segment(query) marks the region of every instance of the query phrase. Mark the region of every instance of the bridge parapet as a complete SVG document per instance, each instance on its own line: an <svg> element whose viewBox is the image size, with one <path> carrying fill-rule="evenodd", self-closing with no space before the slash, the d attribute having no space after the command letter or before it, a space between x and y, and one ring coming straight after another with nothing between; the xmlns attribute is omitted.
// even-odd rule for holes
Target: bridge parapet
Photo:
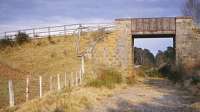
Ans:
<svg viewBox="0 0 200 112"><path fill-rule="evenodd" d="M129 21L131 25L131 32L133 35L148 34L175 34L176 32L176 18L174 17L164 17L162 18L135 18L115 19L117 20L119 24L120 22L123 23L125 21Z"/></svg>
<svg viewBox="0 0 200 112"><path fill-rule="evenodd" d="M167 17L165 18L141 18L131 19L131 27L132 25L131 30L132 34L175 34L176 30L176 18L173 18Z"/></svg>
<svg viewBox="0 0 200 112"><path fill-rule="evenodd" d="M129 18L117 19L115 20L117 24L118 25L123 26L127 26L129 33L131 36L128 35L126 38L130 39L135 38L140 38L142 35L142 38L151 38L149 37L158 38L174 37L174 45L176 53L176 62L177 64L181 62L183 65L188 66L195 65L195 63L199 64L200 63L200 59L199 57L200 53L199 51L200 47L199 43L200 41L199 34L195 33L194 30L194 24L192 20L192 17L163 17L159 18ZM124 49L129 49L128 47L124 47ZM132 57L134 57L134 54L132 54ZM130 58L129 61L131 63ZM132 41L127 41L130 42ZM188 64L191 63L193 64Z"/></svg>

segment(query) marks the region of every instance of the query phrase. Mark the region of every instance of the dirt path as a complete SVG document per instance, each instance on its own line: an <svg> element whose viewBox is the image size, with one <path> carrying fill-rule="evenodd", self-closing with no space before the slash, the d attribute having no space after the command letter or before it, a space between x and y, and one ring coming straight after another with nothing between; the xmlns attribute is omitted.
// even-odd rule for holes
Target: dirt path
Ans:
<svg viewBox="0 0 200 112"><path fill-rule="evenodd" d="M188 96L185 91L178 89L172 84L167 80L161 79L150 79L144 82L145 83L138 84L132 87L130 87L118 93L116 93L111 97L105 99L94 105L95 106L89 109L85 111L87 112L195 112L197 111L193 111L188 107L192 100L192 97Z"/></svg>

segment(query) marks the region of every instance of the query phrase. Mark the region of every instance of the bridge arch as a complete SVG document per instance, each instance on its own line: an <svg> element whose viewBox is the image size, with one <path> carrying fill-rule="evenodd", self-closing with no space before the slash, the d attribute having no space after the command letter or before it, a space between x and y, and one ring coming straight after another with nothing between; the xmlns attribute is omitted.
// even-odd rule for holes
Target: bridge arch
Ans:
<svg viewBox="0 0 200 112"><path fill-rule="evenodd" d="M119 41L122 37L126 42L120 46L122 50L128 49L132 49L133 38L137 38L140 37L144 38L155 37L173 37L176 56L176 63L177 65L180 61L185 65L187 65L188 61L192 63L195 63L195 61L199 60L197 56L198 55L200 55L200 52L194 52L194 49L197 50L192 44L195 43L196 46L199 41L200 43L200 39L194 41L193 28L194 25L191 17L163 17L159 18L128 18L116 19L115 21L117 25L121 27L121 31L118 37L117 37ZM128 54L126 59L129 60L126 62L128 62L125 68L129 70L133 69L134 63L132 57L133 59L133 50L128 50L127 53ZM118 61L124 61L119 58ZM116 55L120 55L122 54L118 54Z"/></svg>

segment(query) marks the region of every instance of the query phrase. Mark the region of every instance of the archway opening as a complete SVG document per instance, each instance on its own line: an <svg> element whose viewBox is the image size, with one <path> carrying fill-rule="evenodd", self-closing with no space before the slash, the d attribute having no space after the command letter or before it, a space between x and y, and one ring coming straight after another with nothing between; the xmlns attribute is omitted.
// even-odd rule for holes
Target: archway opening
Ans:
<svg viewBox="0 0 200 112"><path fill-rule="evenodd" d="M175 47L176 49L176 44L175 35L134 35L132 36L133 40L133 62L134 67L142 67L140 66L147 68L152 69L152 68L160 71L164 73L170 71L167 69L171 69L171 67L175 65L176 54Z"/></svg>

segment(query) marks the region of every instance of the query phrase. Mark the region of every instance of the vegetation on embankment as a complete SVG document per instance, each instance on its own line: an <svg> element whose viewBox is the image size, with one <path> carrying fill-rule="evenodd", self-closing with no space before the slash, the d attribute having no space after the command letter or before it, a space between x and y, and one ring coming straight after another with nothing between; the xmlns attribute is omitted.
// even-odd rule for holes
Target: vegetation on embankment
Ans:
<svg viewBox="0 0 200 112"><path fill-rule="evenodd" d="M23 33L19 33L16 37L18 37L15 40L5 39L7 43L4 42L4 40L0 40L0 80L1 87L0 88L0 100L3 102L0 102L0 109L9 105L8 98L8 79L13 80L14 87L17 88L15 95L16 105L20 104L25 101L26 80L27 76L30 76L30 99L32 99L39 95L38 90L39 92L39 76L43 76L44 92L45 94L50 87L45 85L49 84L49 76L54 76L58 74L62 75L66 73L68 76L72 72L74 73L80 70L81 60L78 56L76 50L77 35L59 36L53 36L46 38L39 38L31 39L27 35ZM84 51L87 48L91 41L93 41L98 38L100 32L96 31L97 32L90 32L88 33L82 32L80 40L80 52ZM93 66L91 61L86 59L85 62L86 68L85 68L88 73L92 72L92 68ZM105 36L109 36L111 34L107 33Z"/></svg>
<svg viewBox="0 0 200 112"><path fill-rule="evenodd" d="M76 57L74 45L74 38L72 37L65 38L63 37L58 37L56 38L52 38L52 41L56 42L55 43L55 44L50 43L48 39L47 38L32 40L32 41L28 43L24 43L23 45L12 47L8 47L0 52L0 60L1 62L6 64L12 68L25 72L37 74L55 74L69 70L74 70L76 66L80 63L80 61L78 57ZM69 67L70 64L70 69Z"/></svg>
<svg viewBox="0 0 200 112"><path fill-rule="evenodd" d="M113 88L117 85L115 84L121 84L122 82L122 74L113 68L106 69L104 68L102 69L101 69L99 73L98 73L96 78L90 81L87 85L93 87L98 87L96 88L101 87Z"/></svg>
<svg viewBox="0 0 200 112"><path fill-rule="evenodd" d="M79 58L76 50L77 42L77 35L59 36L51 36L47 38L41 38L31 39L27 35L23 33L19 33L16 37L15 41L8 39L4 39L9 41L8 43L15 43L11 45L8 44L6 47L3 47L5 43L0 41L0 62L20 71L28 73L32 73L37 75L40 74L54 74L68 72L77 70L80 64L80 58ZM102 32L98 31L95 31L91 32L87 32L89 33L83 32L81 33L79 49L79 53L83 52L93 41L98 39L100 34L102 35ZM112 35L112 33L105 32L104 36L108 36ZM88 66L87 62L86 63Z"/></svg>
<svg viewBox="0 0 200 112"><path fill-rule="evenodd" d="M101 100L102 99L113 96L112 95L112 94L125 88L127 88L127 82L126 80L122 81L122 74L115 69L112 69L104 67L104 69L99 69L96 77L94 74L85 74L86 77L84 78L83 85L79 87L75 86L69 86L64 89L65 90L54 92L56 93L50 93L45 96L41 99L36 99L30 102L17 106L13 109L17 112L28 112L26 111L33 112L79 112L84 109L91 108L92 108L93 104L95 104ZM6 111L10 110L8 109L9 110L4 110Z"/></svg>
<svg viewBox="0 0 200 112"><path fill-rule="evenodd" d="M27 76L31 76L30 79L30 99L34 98L40 94L38 94L39 88L39 75L43 76L43 83L46 87L43 88L45 93L49 87L45 85L49 82L49 76L51 75L53 76L59 74L64 74L66 71L68 74L72 71L78 71L80 67L80 59L75 55L75 51L74 44L75 38L72 36L68 36L67 38L63 37L57 37L53 38L53 36L51 41L54 41L54 44L49 41L48 38L36 39L32 40L28 39L27 35L21 33L16 39L16 41L10 40L13 43L12 46L1 47L0 56L0 81L1 85L0 90L0 100L3 102L0 102L0 109L9 105L8 98L8 80L13 80L14 88L16 105L21 104L21 102L25 102L26 79Z"/></svg>

